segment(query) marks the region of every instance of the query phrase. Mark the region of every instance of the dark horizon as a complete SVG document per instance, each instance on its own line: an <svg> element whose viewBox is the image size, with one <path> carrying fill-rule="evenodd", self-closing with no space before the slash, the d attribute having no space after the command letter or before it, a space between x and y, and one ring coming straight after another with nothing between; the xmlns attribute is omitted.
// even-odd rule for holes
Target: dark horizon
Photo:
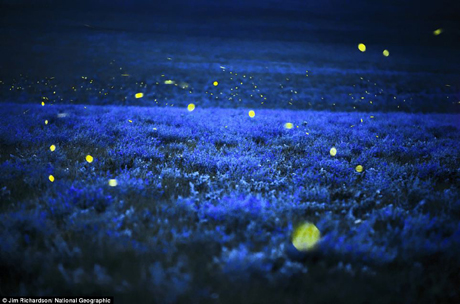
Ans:
<svg viewBox="0 0 460 304"><path fill-rule="evenodd" d="M101 0L64 1L54 0L42 0L38 1L30 0L0 0L0 8L33 9L46 9L50 10L59 9L101 10L126 11L140 11L151 13L167 11L171 13L193 11L216 13L224 11L251 11L255 13L266 11L297 14L307 13L328 16L347 14L357 15L361 13L361 17L366 18L366 13L370 16L404 16L410 19L425 18L430 17L459 22L460 13L460 2L455 2L448 0L443 0L434 2L425 0L421 1L384 1L373 3L363 0L352 1L330 0L326 1L276 0L263 2L255 0L237 0L226 2L221 2L206 0L172 0L167 2L155 0L151 1L147 0L115 0L111 1Z"/></svg>

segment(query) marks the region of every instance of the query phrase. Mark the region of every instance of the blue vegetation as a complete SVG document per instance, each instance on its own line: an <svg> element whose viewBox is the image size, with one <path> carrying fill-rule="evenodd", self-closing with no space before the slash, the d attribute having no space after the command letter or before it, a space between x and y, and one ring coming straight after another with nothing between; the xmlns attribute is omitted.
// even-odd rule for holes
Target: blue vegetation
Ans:
<svg viewBox="0 0 460 304"><path fill-rule="evenodd" d="M234 0L223 3L217 1L83 0L77 2L50 0L0 0L0 295L113 295L118 303L460 303L460 150L459 24L454 3L417 1L371 3L367 1ZM322 234L313 250L297 251L292 239L300 226ZM366 53L358 51L358 42L367 44ZM186 111L190 103L197 105L193 112Z"/></svg>
<svg viewBox="0 0 460 304"><path fill-rule="evenodd" d="M460 186L460 116L447 114L369 113L318 112L259 109L252 119L244 109L197 108L192 112L176 107L138 107L14 104L3 103L0 112L0 173L0 249L1 293L26 295L73 294L113 294L119 302L151 301L160 303L191 302L249 303L364 302L371 300L380 303L452 302L460 299ZM289 240L294 226L305 221L314 222L323 236L315 251L298 252ZM117 187L108 186L109 179L116 179ZM363 173L355 172L356 165L363 165ZM86 154L94 157L92 164L85 160ZM292 129L283 128L288 121L294 125ZM338 154L331 156L329 152L335 146ZM55 177L54 183L48 180L49 174Z"/></svg>

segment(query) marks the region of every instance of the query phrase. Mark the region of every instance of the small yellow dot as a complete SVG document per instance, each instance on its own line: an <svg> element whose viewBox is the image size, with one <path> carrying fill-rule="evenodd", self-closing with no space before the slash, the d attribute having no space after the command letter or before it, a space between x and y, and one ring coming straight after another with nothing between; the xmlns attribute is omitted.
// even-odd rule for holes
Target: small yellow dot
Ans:
<svg viewBox="0 0 460 304"><path fill-rule="evenodd" d="M132 123L132 120L127 120L131 123Z"/></svg>
<svg viewBox="0 0 460 304"><path fill-rule="evenodd" d="M93 157L91 155L87 155L86 157L86 161L89 163L92 163L93 161Z"/></svg>
<svg viewBox="0 0 460 304"><path fill-rule="evenodd" d="M389 55L389 51L385 49L383 52L383 55L386 57L390 56Z"/></svg>
<svg viewBox="0 0 460 304"><path fill-rule="evenodd" d="M195 109L195 105L192 103L188 105L187 109L190 113L191 112Z"/></svg>
<svg viewBox="0 0 460 304"><path fill-rule="evenodd" d="M293 231L292 238L292 243L297 250L302 251L307 251L313 249L320 239L321 234L318 228L312 223L306 222L299 226Z"/></svg>
<svg viewBox="0 0 460 304"><path fill-rule="evenodd" d="M366 50L366 46L362 43L361 42L358 46L358 48L361 52L365 52Z"/></svg>
<svg viewBox="0 0 460 304"><path fill-rule="evenodd" d="M248 114L250 118L251 116L251 118L255 117L255 112L252 110L250 110Z"/></svg>
<svg viewBox="0 0 460 304"><path fill-rule="evenodd" d="M333 146L330 150L330 154L331 156L335 156L337 152L336 148L334 147Z"/></svg>
<svg viewBox="0 0 460 304"><path fill-rule="evenodd" d="M45 120L45 125L49 124L48 123L48 120Z"/></svg>
<svg viewBox="0 0 460 304"><path fill-rule="evenodd" d="M214 86L218 86L219 83L216 81L214 81L213 84Z"/></svg>
<svg viewBox="0 0 460 304"><path fill-rule="evenodd" d="M109 179L108 184L109 182L109 186L114 187L118 185L116 184L118 184L116 179Z"/></svg>
<svg viewBox="0 0 460 304"><path fill-rule="evenodd" d="M52 152L55 151L56 147L55 145L52 145L51 144L50 149Z"/></svg>
<svg viewBox="0 0 460 304"><path fill-rule="evenodd" d="M291 123L285 123L284 128L288 129L292 129L293 128L293 124Z"/></svg>
<svg viewBox="0 0 460 304"><path fill-rule="evenodd" d="M145 95L142 93L136 93L135 95L135 99L136 97L138 99L143 97Z"/></svg>
<svg viewBox="0 0 460 304"><path fill-rule="evenodd" d="M49 178L50 182L54 182L55 179L53 175L49 175Z"/></svg>
<svg viewBox="0 0 460 304"><path fill-rule="evenodd" d="M443 31L443 30L444 29L440 28L434 31L433 32L434 35L436 36L440 35Z"/></svg>
<svg viewBox="0 0 460 304"><path fill-rule="evenodd" d="M42 102L41 105L44 106L45 106L45 102Z"/></svg>
<svg viewBox="0 0 460 304"><path fill-rule="evenodd" d="M363 166L359 165L357 166L356 166L355 170L359 173L361 173L363 170Z"/></svg>

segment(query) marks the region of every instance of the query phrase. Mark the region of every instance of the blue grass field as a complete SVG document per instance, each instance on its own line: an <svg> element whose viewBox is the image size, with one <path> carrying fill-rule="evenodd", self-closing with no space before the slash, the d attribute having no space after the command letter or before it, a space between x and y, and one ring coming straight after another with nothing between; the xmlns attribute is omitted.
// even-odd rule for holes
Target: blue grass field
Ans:
<svg viewBox="0 0 460 304"><path fill-rule="evenodd" d="M450 301L458 298L460 240L459 159L458 143L460 138L459 115L390 113L384 114L274 110L256 110L252 119L246 109L197 108L191 112L184 108L63 105L5 104L2 108L1 143L1 256L2 292L25 294L110 294L125 302L134 297L164 303L195 301L199 302L246 303L324 301L363 302L371 296L383 303L395 301L392 291L405 290L396 301L407 302L413 300ZM294 228L306 221L316 224L322 236L315 249L304 253L293 247L291 237ZM332 147L336 147L335 157L329 152Z"/></svg>
<svg viewBox="0 0 460 304"><path fill-rule="evenodd" d="M108 4L102 0L81 2L80 6L95 5L97 10L65 9L65 1L56 9L45 8L53 0L42 1L31 8L22 0L18 9L12 1L0 1L0 44L0 296L112 296L119 303L460 303L460 70L458 21L420 9L421 17L406 14L403 7L382 4L388 13L397 8L399 19L353 11L366 4L362 0L339 5L331 14L313 12L323 4L308 4L313 11L301 12L301 1L283 1L297 7L296 12L269 11L278 1L266 1L264 17L241 9L248 5L256 5L259 1L235 1L241 12L214 3L203 12L199 7L210 2L171 1L160 13L132 12L132 3L142 4L146 10L156 1L112 1L127 11L98 10ZM185 12L171 14L173 3L186 5ZM365 53L358 50L358 42L367 44Z"/></svg>

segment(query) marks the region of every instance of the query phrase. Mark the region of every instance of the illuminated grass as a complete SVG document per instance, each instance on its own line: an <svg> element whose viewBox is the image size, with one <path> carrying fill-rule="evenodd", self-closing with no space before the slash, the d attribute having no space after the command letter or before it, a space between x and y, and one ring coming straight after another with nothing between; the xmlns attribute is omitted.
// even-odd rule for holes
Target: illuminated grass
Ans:
<svg viewBox="0 0 460 304"><path fill-rule="evenodd" d="M163 288L187 298L199 296L198 286L209 286L227 298L232 294L224 286L260 295L258 284L268 280L275 286L295 286L295 290L281 296L294 300L311 298L311 292L304 289L306 280L313 290L318 290L321 282L330 281L341 290L353 290L352 300L367 296L361 292L363 285L382 296L405 284L407 276L417 276L418 286L434 297L443 298L454 285L449 278L460 271L457 257L460 251L457 240L460 213L458 181L460 131L457 126L458 116L393 113L340 113L257 109L257 119L248 119L248 109L204 109L184 116L184 108L165 107L161 108L124 107L15 105L6 104L0 110L3 120L0 126L2 205L0 236L3 240L0 263L9 277L2 289L14 292L23 283L32 293L45 288L54 292L75 286L78 277L61 280L62 274L79 269L92 278L95 267L116 285L105 285L113 294L155 298L159 302L165 302L166 296L158 291ZM165 272L172 275L163 279L159 290L116 291L115 286L125 281L132 286L151 284L154 277ZM89 293L97 285L91 279L78 288L79 293ZM320 236L313 227L296 231L307 221L314 224L321 233L321 242L314 243ZM75 258L69 260L69 250L57 251L57 245L77 249ZM433 278L444 283L437 289L429 289ZM51 142L60 148L52 153L41 153L48 148ZM26 272L34 278L34 284L23 280ZM366 278L355 286L342 281L355 282L356 277ZM426 275L419 275L416 264L427 270ZM265 302L279 296L278 291L269 294ZM411 299L419 299L418 291L409 292ZM91 150L91 166L84 160ZM287 131L283 128L287 120L293 127ZM444 257L433 262L432 254ZM331 158L331 143L337 151ZM147 278L141 277L145 269L149 269ZM57 118L56 113L65 113L67 117ZM47 127L42 124L45 118L51 122Z"/></svg>

